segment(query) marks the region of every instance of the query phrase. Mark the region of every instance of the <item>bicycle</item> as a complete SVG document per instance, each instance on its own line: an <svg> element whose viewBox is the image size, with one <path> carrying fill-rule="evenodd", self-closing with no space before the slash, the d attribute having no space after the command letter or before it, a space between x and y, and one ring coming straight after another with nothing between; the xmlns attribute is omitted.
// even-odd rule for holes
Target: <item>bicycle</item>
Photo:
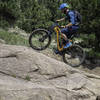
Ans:
<svg viewBox="0 0 100 100"><path fill-rule="evenodd" d="M44 29L40 28L33 31L29 37L29 41L30 47L31 47L36 50L43 50L47 48L47 46L48 48L51 42L51 37L53 32L57 33L56 34L57 39L56 37L57 43L57 48L61 54L62 58L63 56L63 61L69 65L73 66L74 67L81 65L84 61L85 59L85 53L84 49L80 46L76 44L73 43L73 39L71 39L75 36L74 35L70 36L72 37L68 39L71 41L72 41L72 46L71 46L66 49L64 49L64 45L63 41L64 41L63 37L61 36L60 25L59 27L58 23L55 23L49 27L47 31L47 29Z"/></svg>

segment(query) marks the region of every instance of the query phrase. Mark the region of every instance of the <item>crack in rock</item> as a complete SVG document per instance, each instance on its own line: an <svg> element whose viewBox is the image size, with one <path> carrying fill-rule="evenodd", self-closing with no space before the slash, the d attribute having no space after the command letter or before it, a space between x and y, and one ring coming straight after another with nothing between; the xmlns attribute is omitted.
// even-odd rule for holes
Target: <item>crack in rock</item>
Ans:
<svg viewBox="0 0 100 100"><path fill-rule="evenodd" d="M39 71L38 67L37 69L32 70L27 73L38 72L39 72Z"/></svg>
<svg viewBox="0 0 100 100"><path fill-rule="evenodd" d="M49 78L48 80L57 79L57 78L66 77L65 73L64 75L55 75Z"/></svg>
<svg viewBox="0 0 100 100"><path fill-rule="evenodd" d="M17 58L17 55L15 54L11 54L6 56L0 57L1 58L13 58L13 57Z"/></svg>

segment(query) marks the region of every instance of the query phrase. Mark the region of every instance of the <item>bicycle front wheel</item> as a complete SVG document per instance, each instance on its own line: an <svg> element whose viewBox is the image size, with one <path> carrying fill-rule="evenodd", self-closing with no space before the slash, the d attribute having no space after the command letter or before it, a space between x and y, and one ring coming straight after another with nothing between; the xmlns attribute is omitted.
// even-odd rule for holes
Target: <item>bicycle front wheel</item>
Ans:
<svg viewBox="0 0 100 100"><path fill-rule="evenodd" d="M49 35L49 31L48 31L44 29L37 29L33 31L29 38L29 43L32 48L36 50L44 50L45 49L50 45L51 41L51 36Z"/></svg>
<svg viewBox="0 0 100 100"><path fill-rule="evenodd" d="M84 62L85 58L85 52L82 47L81 47L78 45L75 44L65 50L63 54L63 61L69 65L75 67L76 67L80 65Z"/></svg>

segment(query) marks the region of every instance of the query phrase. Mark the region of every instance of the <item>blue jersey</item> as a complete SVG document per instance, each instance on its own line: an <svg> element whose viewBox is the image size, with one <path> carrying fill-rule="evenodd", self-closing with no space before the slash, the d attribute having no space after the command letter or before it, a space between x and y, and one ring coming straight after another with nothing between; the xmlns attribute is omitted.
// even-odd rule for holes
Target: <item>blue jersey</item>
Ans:
<svg viewBox="0 0 100 100"><path fill-rule="evenodd" d="M74 24L73 25L69 27L61 29L61 33L65 34L69 39L73 33L77 32L78 28L79 30L79 25L77 25L78 20L77 19L75 16L75 12L73 11L68 11L68 13L66 15L66 19L68 19L70 23Z"/></svg>
<svg viewBox="0 0 100 100"><path fill-rule="evenodd" d="M77 22L77 17L76 19L74 11L68 11L68 13L66 15L66 19L70 20L68 21L71 22L74 26Z"/></svg>

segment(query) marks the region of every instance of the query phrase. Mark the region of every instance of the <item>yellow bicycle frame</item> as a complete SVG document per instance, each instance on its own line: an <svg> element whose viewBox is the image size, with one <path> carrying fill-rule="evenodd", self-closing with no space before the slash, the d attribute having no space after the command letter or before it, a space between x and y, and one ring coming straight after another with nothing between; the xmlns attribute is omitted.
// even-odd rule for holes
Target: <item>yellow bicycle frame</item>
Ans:
<svg viewBox="0 0 100 100"><path fill-rule="evenodd" d="M62 51L63 49L63 44L60 48L59 40L59 36L60 28L56 26L54 29L56 33L57 39L57 47L59 51Z"/></svg>

